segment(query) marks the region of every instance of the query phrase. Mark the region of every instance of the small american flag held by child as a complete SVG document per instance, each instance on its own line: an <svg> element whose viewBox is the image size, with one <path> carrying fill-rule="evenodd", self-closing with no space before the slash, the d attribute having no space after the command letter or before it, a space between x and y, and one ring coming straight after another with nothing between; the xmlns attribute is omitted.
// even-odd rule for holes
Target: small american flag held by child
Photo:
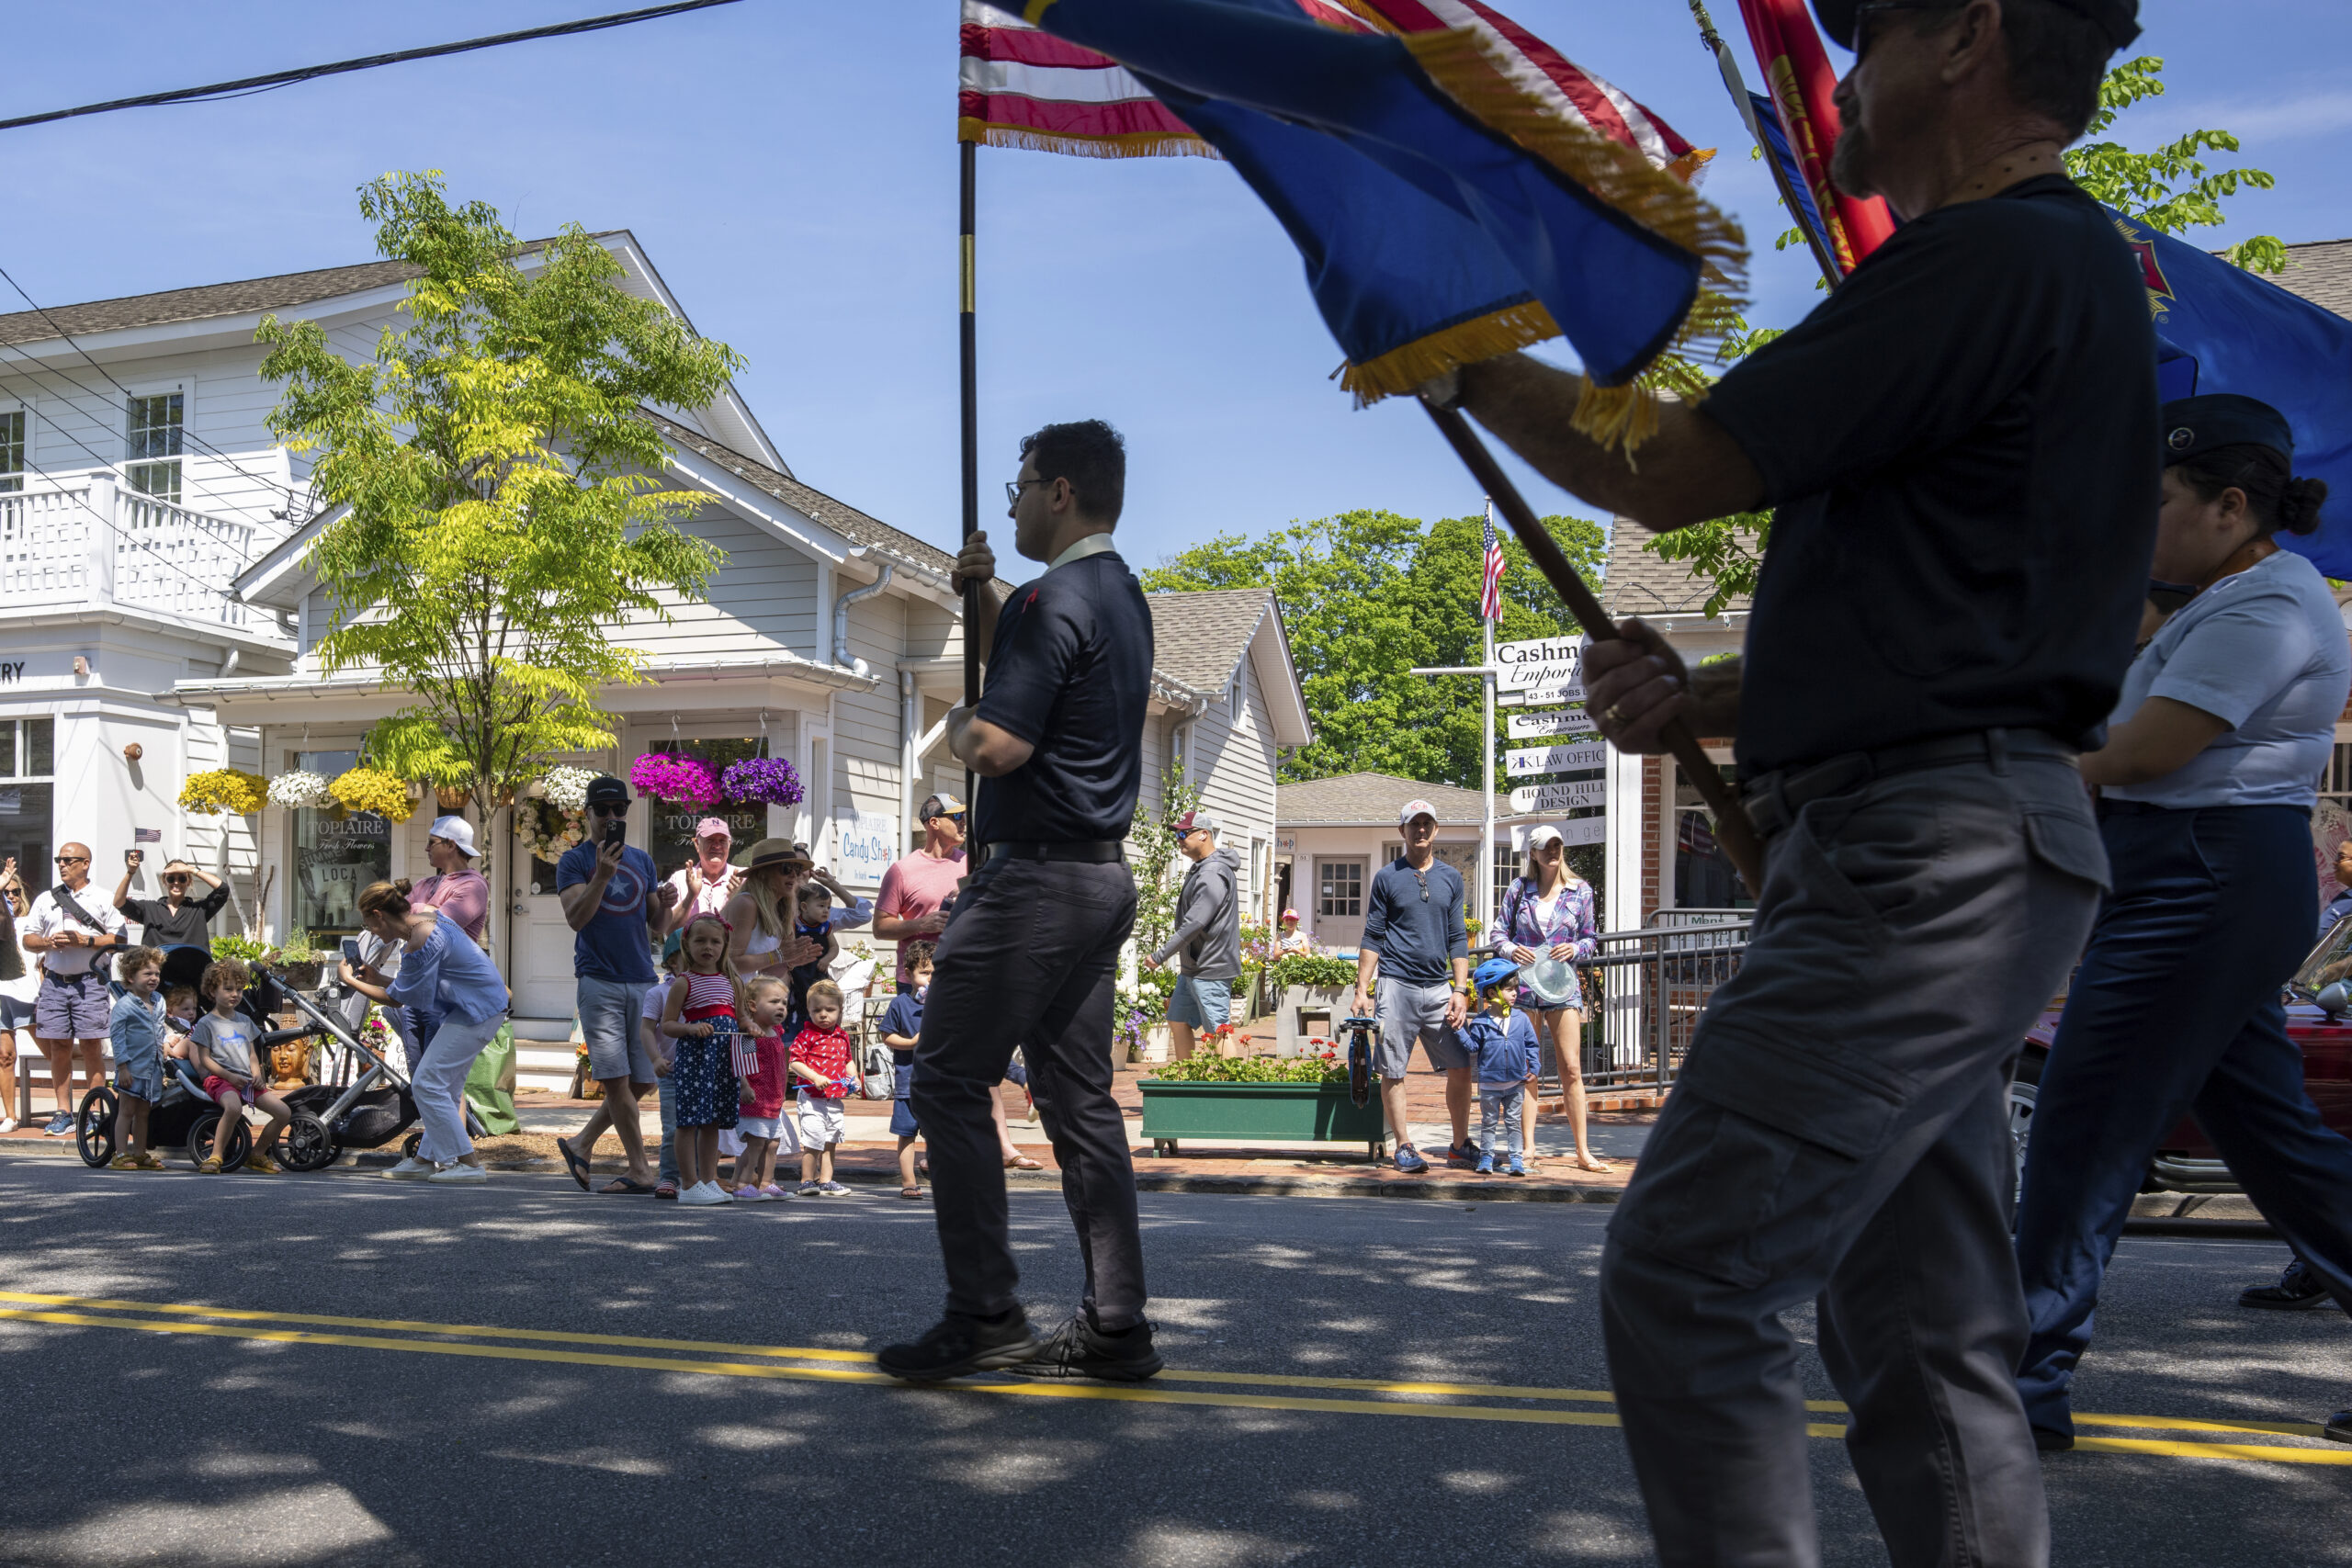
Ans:
<svg viewBox="0 0 2352 1568"><path fill-rule="evenodd" d="M731 1041L730 1061L733 1072L740 1078L747 1078L756 1074L758 1067L758 1037L737 1032L733 1019L719 1018L712 1020L719 1032L728 1034Z"/></svg>

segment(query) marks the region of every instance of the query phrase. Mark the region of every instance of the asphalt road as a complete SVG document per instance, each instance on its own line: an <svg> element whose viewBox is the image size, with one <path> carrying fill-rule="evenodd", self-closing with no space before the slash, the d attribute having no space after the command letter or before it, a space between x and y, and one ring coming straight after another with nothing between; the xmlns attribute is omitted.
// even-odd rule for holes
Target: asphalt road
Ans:
<svg viewBox="0 0 2352 1568"><path fill-rule="evenodd" d="M1600 1390L1607 1385L1591 1296L1605 1206L1147 1195L1155 1309L1170 1370L1229 1377L1161 1380L1138 1397L1102 1397L1094 1385L992 1381L989 1393L881 1386L857 1355L928 1325L941 1290L929 1210L883 1196L707 1211L582 1195L560 1178L511 1176L454 1190L343 1173L310 1178L118 1176L18 1158L0 1171L0 1337L16 1457L0 1486L0 1562L292 1564L1007 1563L1028 1568L1640 1562L1649 1560L1640 1506ZM2078 1406L2158 1421L2312 1422L2352 1395L2352 1329L2340 1314L2258 1314L2233 1307L2236 1288L2276 1274L2278 1245L2135 1237L2124 1243ZM2059 1564L2351 1563L2352 1466L2081 1450L2047 1460ZM1012 1199L1034 1316L1067 1310L1077 1288L1075 1249L1052 1194ZM1839 1442L1813 1445L1827 1560L1854 1565L1885 1561ZM2185 1449L2218 1440L2341 1461L2352 1451L2303 1438L2153 1426L2118 1435ZM1557 1391L1547 1400L1311 1386L1306 1377L1500 1384ZM166 1303L252 1312L250 1318L143 1311ZM1811 1360L1812 1398L1835 1396Z"/></svg>

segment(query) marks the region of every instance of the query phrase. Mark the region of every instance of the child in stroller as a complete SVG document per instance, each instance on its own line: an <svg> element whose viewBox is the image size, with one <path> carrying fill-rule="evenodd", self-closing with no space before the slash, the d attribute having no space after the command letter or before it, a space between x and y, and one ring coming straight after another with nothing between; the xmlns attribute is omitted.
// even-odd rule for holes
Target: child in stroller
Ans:
<svg viewBox="0 0 2352 1568"><path fill-rule="evenodd" d="M252 1105L267 1114L268 1124L243 1161L244 1168L264 1174L279 1173L272 1154L278 1136L291 1119L286 1102L265 1083L259 1042L265 1031L240 1011L253 980L251 971L239 960L222 960L209 966L199 985L199 994L211 1009L198 1020L189 1038L197 1067L203 1076L203 1094L220 1107L221 1119L212 1155L198 1166L201 1172L214 1175L226 1168L232 1127L242 1122L243 1108Z"/></svg>

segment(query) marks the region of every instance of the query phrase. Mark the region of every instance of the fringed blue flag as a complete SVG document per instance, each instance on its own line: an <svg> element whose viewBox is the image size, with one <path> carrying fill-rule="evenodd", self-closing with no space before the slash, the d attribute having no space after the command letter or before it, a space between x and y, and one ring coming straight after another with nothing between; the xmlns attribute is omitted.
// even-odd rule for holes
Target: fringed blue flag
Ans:
<svg viewBox="0 0 2352 1568"><path fill-rule="evenodd" d="M1338 26L1306 19L1297 0L1030 0L1023 15L1046 31L1118 61L1228 160L1281 221L1302 254L1317 306L1347 355L1341 383L1363 401L1408 391L1447 368L1565 334L1593 384L1576 423L1594 437L1635 446L1654 423L1654 409L1633 380L1670 345L1703 355L1737 307L1747 253L1739 228L1636 147L1611 138L1564 105L1558 84L1487 6L1453 6L1464 25L1416 31L1401 27L1383 1L1317 9Z"/></svg>
<svg viewBox="0 0 2352 1568"><path fill-rule="evenodd" d="M2324 576L2352 580L2352 321L2199 248L2109 212L2118 229L2140 258L2160 342L2194 363L2193 376L2179 376L2177 361L2164 389L2167 397L2227 392L2256 398L2281 411L2297 443L2292 463L2296 474L2324 479L2332 491L2318 533L2303 536L2278 535L2278 543L2311 558Z"/></svg>

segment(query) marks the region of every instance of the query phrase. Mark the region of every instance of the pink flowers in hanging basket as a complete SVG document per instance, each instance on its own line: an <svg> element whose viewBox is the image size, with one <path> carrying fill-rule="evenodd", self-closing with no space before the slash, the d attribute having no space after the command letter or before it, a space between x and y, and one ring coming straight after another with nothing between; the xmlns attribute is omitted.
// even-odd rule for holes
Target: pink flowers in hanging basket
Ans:
<svg viewBox="0 0 2352 1568"><path fill-rule="evenodd" d="M804 788L792 763L783 758L745 758L728 766L720 777L719 789L724 799L732 804L793 806L804 799Z"/></svg>
<svg viewBox="0 0 2352 1568"><path fill-rule="evenodd" d="M719 797L718 787L708 767L698 760L659 753L647 753L637 758L630 767L630 783L639 794L674 804L698 806L715 805Z"/></svg>

